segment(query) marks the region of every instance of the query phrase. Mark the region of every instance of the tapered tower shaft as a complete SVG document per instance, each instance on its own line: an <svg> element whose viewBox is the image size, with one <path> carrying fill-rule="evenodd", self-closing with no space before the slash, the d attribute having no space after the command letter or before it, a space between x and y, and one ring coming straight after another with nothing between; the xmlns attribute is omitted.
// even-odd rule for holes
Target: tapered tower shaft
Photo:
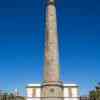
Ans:
<svg viewBox="0 0 100 100"><path fill-rule="evenodd" d="M44 74L44 81L42 85L41 92L42 90L41 95L43 97L42 100L62 100L64 99L60 97L63 97L63 86L61 81L58 80L60 80L59 73L59 58L58 43L57 25L56 13L55 0L48 0L46 6L46 25L45 30L46 28L45 35L45 59Z"/></svg>
<svg viewBox="0 0 100 100"><path fill-rule="evenodd" d="M45 45L45 61L44 76L44 80L47 81L58 81L59 79L59 62L58 47L58 41L57 26L56 13L55 0L49 0L47 1L46 10L46 25L45 29L46 27L46 31L45 36L46 36Z"/></svg>

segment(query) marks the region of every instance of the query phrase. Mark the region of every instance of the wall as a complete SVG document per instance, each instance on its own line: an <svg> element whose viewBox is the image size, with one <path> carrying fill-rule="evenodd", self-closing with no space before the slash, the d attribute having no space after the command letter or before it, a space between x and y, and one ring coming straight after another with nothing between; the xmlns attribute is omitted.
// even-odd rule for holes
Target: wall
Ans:
<svg viewBox="0 0 100 100"><path fill-rule="evenodd" d="M73 87L70 83L68 86L64 86L64 100L79 100L79 87L77 85L73 85ZM41 86L31 86L27 87L27 98L28 96L27 100L40 100L40 97L39 99L41 92ZM34 85L34 84L33 83L33 85Z"/></svg>
<svg viewBox="0 0 100 100"><path fill-rule="evenodd" d="M40 87L30 87L28 88L27 89L27 100L40 100L40 98L39 98L41 93L40 92Z"/></svg>
<svg viewBox="0 0 100 100"><path fill-rule="evenodd" d="M75 86L66 86L68 87L64 87L64 98L65 96L64 100L79 100L79 88Z"/></svg>

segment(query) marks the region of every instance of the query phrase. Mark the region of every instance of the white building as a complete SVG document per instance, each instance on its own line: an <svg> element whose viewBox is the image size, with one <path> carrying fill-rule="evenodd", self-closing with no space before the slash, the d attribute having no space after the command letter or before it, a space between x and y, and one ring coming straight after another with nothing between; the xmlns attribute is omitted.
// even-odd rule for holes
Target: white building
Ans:
<svg viewBox="0 0 100 100"><path fill-rule="evenodd" d="M76 84L64 84L63 89L64 89L63 96L64 100L79 100L79 86ZM27 100L41 100L41 85L39 84L28 84L26 88L27 94Z"/></svg>

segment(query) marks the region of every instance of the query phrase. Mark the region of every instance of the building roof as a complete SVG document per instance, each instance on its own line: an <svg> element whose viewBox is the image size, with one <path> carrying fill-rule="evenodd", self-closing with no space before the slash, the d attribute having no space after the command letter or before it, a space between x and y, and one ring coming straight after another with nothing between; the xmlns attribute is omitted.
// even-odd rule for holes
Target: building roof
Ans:
<svg viewBox="0 0 100 100"><path fill-rule="evenodd" d="M41 87L41 84L29 84L28 83L27 88L34 87ZM67 87L78 87L78 85L76 84L65 84L62 86Z"/></svg>
<svg viewBox="0 0 100 100"><path fill-rule="evenodd" d="M75 84L64 84L65 87L75 86L76 87L79 85Z"/></svg>
<svg viewBox="0 0 100 100"><path fill-rule="evenodd" d="M40 87L42 85L40 84L28 84L26 88L35 87Z"/></svg>

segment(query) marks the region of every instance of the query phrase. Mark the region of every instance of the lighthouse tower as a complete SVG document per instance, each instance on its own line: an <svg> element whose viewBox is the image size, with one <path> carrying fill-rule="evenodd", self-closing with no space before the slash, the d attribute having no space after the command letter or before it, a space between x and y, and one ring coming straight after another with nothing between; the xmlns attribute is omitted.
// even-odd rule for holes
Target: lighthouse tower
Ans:
<svg viewBox="0 0 100 100"><path fill-rule="evenodd" d="M60 79L60 75L59 52L58 36L57 27L57 20L56 11L55 0L46 0L46 9L45 24L46 22L45 27L45 62L43 68L44 68L43 72L44 76L43 74L43 80L41 84L28 84L27 87L27 100L79 100L79 88L77 84L63 84L63 83Z"/></svg>
<svg viewBox="0 0 100 100"><path fill-rule="evenodd" d="M55 0L47 0L46 5L46 24L45 31L46 29L45 34L45 59L44 74L44 80L42 85L42 89L41 96L46 98L43 98L43 100L45 99L46 100L58 100L59 97L59 100L62 100L61 96L62 98L63 96L63 88L62 81L60 81L60 77L59 74L60 76L59 72L60 74L59 70L60 72L59 67L59 57L58 42L58 37L57 26L56 13Z"/></svg>

